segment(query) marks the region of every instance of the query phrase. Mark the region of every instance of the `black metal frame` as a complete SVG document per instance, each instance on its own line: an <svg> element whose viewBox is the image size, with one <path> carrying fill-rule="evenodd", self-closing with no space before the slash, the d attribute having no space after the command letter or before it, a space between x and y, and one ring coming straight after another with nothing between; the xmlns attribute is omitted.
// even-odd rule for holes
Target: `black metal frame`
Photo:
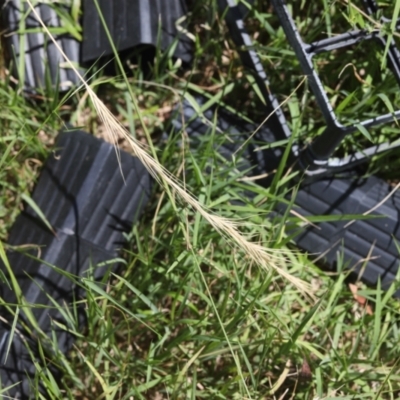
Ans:
<svg viewBox="0 0 400 400"><path fill-rule="evenodd" d="M276 136L277 140L290 138L291 132L283 112L275 95L271 92L268 78L257 53L253 48L253 44L251 39L245 28L243 17L243 8L236 4L234 0L218 0L220 9L226 12L225 18L232 37L235 43L238 47L243 65L254 72L254 76L266 103L267 110L267 114L271 114L268 123Z"/></svg>
<svg viewBox="0 0 400 400"><path fill-rule="evenodd" d="M343 158L332 158L333 154L346 135L357 130L357 125L361 125L366 128L390 122L400 117L400 110L350 125L343 126L338 120L326 94L319 76L312 63L314 55L347 47L363 41L373 40L379 42L384 49L388 45L388 58L389 65L400 87L400 52L393 39L388 43L388 38L380 28L370 32L362 30L355 30L330 38L311 43L305 43L299 33L286 5L284 0L270 0L288 39L295 52L304 73L307 77L311 89L324 118L327 126L324 132L301 152L299 143L293 147L293 156L307 175L319 175L332 173L349 169L368 160L374 155L400 147L400 140L373 146ZM226 19L234 41L241 49L241 57L245 66L253 70L257 82L268 106L269 113L274 111L270 125L278 139L290 136L290 132L285 118L277 100L270 90L267 75L253 46L251 39L244 27L243 14L233 0L219 0L220 9L227 10ZM378 6L374 0L363 0L366 15L376 17ZM380 17L381 25L391 23L388 18ZM400 28L400 20L396 23L396 28Z"/></svg>

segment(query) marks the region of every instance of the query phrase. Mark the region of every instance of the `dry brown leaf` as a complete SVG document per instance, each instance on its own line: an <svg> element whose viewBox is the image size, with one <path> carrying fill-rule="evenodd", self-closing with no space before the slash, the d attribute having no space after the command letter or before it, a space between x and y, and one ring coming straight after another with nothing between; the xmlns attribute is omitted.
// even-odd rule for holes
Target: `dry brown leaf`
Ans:
<svg viewBox="0 0 400 400"><path fill-rule="evenodd" d="M369 315L373 315L373 311L371 306L368 303L367 299L364 297L358 294L358 289L357 285L353 284L350 283L349 286L351 293L352 291L353 297L360 306L364 307L367 314Z"/></svg>

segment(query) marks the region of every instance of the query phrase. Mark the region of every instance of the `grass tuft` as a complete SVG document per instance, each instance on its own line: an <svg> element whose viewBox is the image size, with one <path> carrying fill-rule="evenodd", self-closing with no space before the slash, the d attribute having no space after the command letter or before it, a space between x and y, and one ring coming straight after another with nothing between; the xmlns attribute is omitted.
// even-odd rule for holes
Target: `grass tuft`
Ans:
<svg viewBox="0 0 400 400"><path fill-rule="evenodd" d="M48 88L44 88L43 100L13 92L6 69L0 82L0 121L3 134L0 141L0 240L4 240L21 206L24 195L31 190L58 131L66 121L71 121L120 146L139 157L159 183L141 220L128 235L120 272L106 275L101 282L95 280L90 270L84 278L68 277L85 289L85 296L69 304L60 304L50 297L48 309L58 308L63 320L53 321L53 336L39 341L39 355L32 384L37 390L41 382L44 398L57 399L353 399L395 399L400 397L399 304L392 296L399 288L399 279L385 292L380 285L369 289L349 274L354 265L345 265L339 252L335 271L322 270L313 261L317 255L302 254L290 245L286 227L306 223L295 214L270 218L275 203L286 201L297 188L281 168L271 188L264 188L246 179L237 159L227 160L217 150L229 143L229 135L218 130L215 122L220 104L259 125L265 118L260 98L255 92L252 78L241 66L220 19L215 0L193 3L191 30L194 38L196 60L191 70L182 70L169 55L157 50L158 64L153 82L146 80L137 66L131 66L130 76L121 68L117 77L107 77L101 69L90 79L80 75L82 87L60 99ZM309 90L271 10L264 2L256 1L247 22L257 44L256 48L268 70L292 129L300 136L313 135L322 124L315 112ZM312 5L301 2L289 2L301 25L301 31L313 37L324 34L335 35L345 24L369 23L350 3L322 1ZM187 120L180 131L166 136L159 133L171 130L167 122L174 109L179 109L183 99L189 100L209 128L208 134L195 141L187 139ZM386 90L389 81L384 81L371 92L352 95L351 84L332 90L333 99L342 106L343 115L356 111L364 96L376 95L383 107L396 106ZM27 304L0 244L0 256L9 271L9 283L18 295L17 304L3 304L14 316L8 323L14 337L19 334L16 322L23 315L32 316L32 305ZM335 63L330 59L320 61L328 75L350 80L355 68L373 67L373 59L353 64L339 77ZM59 353L55 331L66 330L77 339L69 355ZM379 134L370 133L374 140L392 139L398 133L394 126L387 126ZM68 18L69 31L80 33L76 8L74 17ZM61 381L42 361L49 360L63 372ZM358 55L354 48L344 55L351 60ZM350 138L343 151L354 150L355 145ZM374 169L389 168L384 162L377 160ZM80 311L85 313L87 324L82 330ZM206 119L205 112L214 109L214 119ZM207 99L203 104L197 104L198 93ZM324 218L316 216L309 223L318 223Z"/></svg>

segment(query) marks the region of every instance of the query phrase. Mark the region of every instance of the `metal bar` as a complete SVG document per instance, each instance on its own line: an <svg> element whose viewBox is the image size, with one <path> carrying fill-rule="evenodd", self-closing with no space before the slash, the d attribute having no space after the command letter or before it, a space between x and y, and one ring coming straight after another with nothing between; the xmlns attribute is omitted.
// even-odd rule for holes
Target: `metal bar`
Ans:
<svg viewBox="0 0 400 400"><path fill-rule="evenodd" d="M394 40L393 39L391 43L390 43L387 55L389 62L390 67L399 85L400 85L400 53L396 46L394 42ZM379 38L379 39L381 43L384 48L386 47L386 42L384 38L380 37Z"/></svg>
<svg viewBox="0 0 400 400"><path fill-rule="evenodd" d="M370 127L383 124L390 122L392 122L400 119L400 110L396 110L393 114L389 113L372 118L364 121L359 124L367 128ZM348 132L353 131L353 132L357 130L357 126L350 126L347 128Z"/></svg>
<svg viewBox="0 0 400 400"><path fill-rule="evenodd" d="M357 30L349 32L332 37L324 39L317 41L305 46L305 51L313 55L338 49L354 45L361 41L371 39L377 36L375 32L369 33L365 31L361 30Z"/></svg>
<svg viewBox="0 0 400 400"><path fill-rule="evenodd" d="M333 130L329 127L320 135L303 151L301 164L305 168L322 165L321 163L329 165L329 161L328 160L332 153L331 150L337 147L347 134L357 131L357 125L352 124L339 130L337 129ZM392 114L389 113L360 122L359 124L367 128L377 125L388 123L400 118L400 110ZM365 151L365 160L368 156L369 152ZM361 159L356 156L357 161Z"/></svg>
<svg viewBox="0 0 400 400"><path fill-rule="evenodd" d="M329 165L329 159L346 135L357 130L357 124L368 127L389 122L400 117L400 111L390 114L386 114L344 127L338 120L326 94L321 81L312 63L312 57L316 54L354 45L365 40L378 40L385 49L387 41L379 30L369 32L362 30L356 30L332 37L320 40L310 44L304 43L283 0L271 0L285 33L299 60L301 67L308 78L310 86L327 124L326 130L314 140L312 144L301 153L300 163L304 168L319 169L321 165ZM393 40L387 54L390 66L400 85L400 53ZM377 13L378 8L374 0L364 0L363 3L369 14ZM364 152L364 156L358 155L354 159L359 160L368 158L368 152ZM344 163L350 162L348 158Z"/></svg>
<svg viewBox="0 0 400 400"><path fill-rule="evenodd" d="M320 80L312 64L312 54L306 51L306 46L297 30L294 22L291 17L285 4L279 0L271 0L272 3L281 23L289 42L293 48L300 63L302 69L308 79L311 88L316 98L317 102L328 125L333 132L337 128L341 129L341 126L337 120L328 98L323 88Z"/></svg>
<svg viewBox="0 0 400 400"><path fill-rule="evenodd" d="M262 94L267 106L266 114L271 115L268 121L269 125L274 132L278 140L287 139L291 134L289 127L287 126L287 122L279 103L275 96L271 93L268 78L257 53L253 48L253 43L245 28L243 18L243 14L240 7L236 5L233 0L218 0L219 7L222 12L226 11L226 20L234 42L238 46L241 59L243 64L252 71L258 86Z"/></svg>
<svg viewBox="0 0 400 400"><path fill-rule="evenodd" d="M314 168L305 169L306 176L311 177L318 177L318 178L331 175L349 170L349 166L354 167L363 163L370 159L371 157L395 150L400 148L400 139L392 143L385 143L371 147L342 158L330 158L324 162L321 162L314 164Z"/></svg>

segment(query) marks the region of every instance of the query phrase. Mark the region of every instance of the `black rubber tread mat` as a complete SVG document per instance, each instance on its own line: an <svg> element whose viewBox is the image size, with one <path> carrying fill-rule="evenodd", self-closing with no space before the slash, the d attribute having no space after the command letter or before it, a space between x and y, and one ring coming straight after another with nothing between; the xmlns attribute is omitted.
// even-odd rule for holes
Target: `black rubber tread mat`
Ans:
<svg viewBox="0 0 400 400"><path fill-rule="evenodd" d="M23 327L23 323L30 325L23 311L20 312L17 326L7 359L5 355L10 337L10 325L13 319L3 305L1 315L10 323L0 322L0 347L1 361L0 368L1 388L21 382L8 393L13 398L29 398L34 395L30 390L35 368L26 345L29 344L39 365L53 369L51 355L55 345L64 352L70 348L73 337L55 326L55 321L68 325L54 305L53 300L64 307L70 307L73 300L85 295L79 283L79 277L90 276L99 281L108 270L117 268L116 258L125 241L124 233L130 230L148 200L151 187L151 178L139 160L122 151L117 154L113 146L80 131L60 133L55 151L45 164L32 197L54 229L56 237L30 206L20 214L10 232L8 244L16 248L7 252L8 259L26 301L33 306L32 312L39 326L50 337L56 333L57 343L40 340L47 354L47 366L35 353L35 342ZM5 303L16 304L16 299L14 292L7 283L0 283L0 294ZM76 325L81 326L85 319L78 309ZM8 277L6 267L0 263L0 270Z"/></svg>
<svg viewBox="0 0 400 400"><path fill-rule="evenodd" d="M119 51L128 51L142 45L161 46L165 50L175 45L174 56L181 59L186 63L190 63L192 56L192 44L185 34L177 29L177 25L185 26L184 17L186 13L185 3L181 0L138 0L134 1L128 0L98 0L99 5L114 43ZM84 37L82 51L82 62L86 63L95 61L101 57L113 55L111 46L93 0L84 0L84 16L83 21Z"/></svg>
<svg viewBox="0 0 400 400"><path fill-rule="evenodd" d="M371 285L375 285L380 277L383 287L388 287L395 279L399 268L400 260L397 244L400 243L400 192L396 192L383 202L393 189L390 185L374 176L367 178L356 177L349 179L327 178L300 186L293 209L304 216L335 215L359 215L365 213L375 218L354 221L350 223L349 219L330 222L323 222L301 228L288 225L288 233L295 235L294 240L300 248L315 256L323 254L323 259L331 269L335 269L338 253L342 252L345 265L361 276L362 280ZM263 129L255 137L256 145L251 141L242 154L244 167L251 175L258 175L264 172L270 172L278 166L281 153L277 150L268 149L261 152L257 151L257 146L274 142L274 135L267 129ZM231 143L222 146L218 150L226 159L232 159L232 155L246 139L249 133L254 132L257 127L247 123L219 107L216 130L231 139ZM209 110L199 117L189 103L184 102L183 113L184 121L189 124L184 128L190 138L195 139L208 134L211 128L207 120L214 121L213 111ZM179 106L172 123L176 130L182 129L182 118ZM287 205L282 203L277 206L278 213L283 214L287 209ZM266 180L261 183L267 186L270 181ZM204 102L197 99L200 105ZM368 258L368 262L362 262Z"/></svg>
<svg viewBox="0 0 400 400"><path fill-rule="evenodd" d="M347 267L362 275L362 279L369 284L376 285L379 277L384 287L388 287L395 279L398 272L400 262L398 242L400 245L400 192L391 193L394 188L382 180L373 176L365 179L358 178L350 179L328 178L302 186L297 195L294 209L306 218L310 215L358 215L367 213L372 217L378 217L365 220L357 220L351 223L347 220L318 223L317 228L309 226L295 238L297 245L308 252L316 254L324 253L324 260L334 268L337 258L338 252L342 252L344 261ZM365 269L363 260L367 260Z"/></svg>
<svg viewBox="0 0 400 400"><path fill-rule="evenodd" d="M43 87L49 82L53 85L59 84L59 90L68 90L78 82L77 76L67 65L59 51L43 29L33 13L28 11L30 6L25 2L20 0L8 0L2 10L3 18L7 31L5 35L9 56L13 61L13 72L17 79L24 79L25 86L28 90ZM69 59L79 65L80 43L69 34L54 34L55 38ZM47 4L38 4L36 9L41 18L49 29L63 26L55 10ZM23 32L27 29L31 30L35 28L36 32ZM62 7L58 3L56 7ZM24 67L22 72L20 66Z"/></svg>
<svg viewBox="0 0 400 400"><path fill-rule="evenodd" d="M75 235L92 242L108 251L114 251L123 240L122 230L127 227L135 217L134 213L140 211L138 205L148 193L149 181L149 176L140 161L124 152L118 151L111 145L82 132L76 131L62 134L56 146L62 148L61 153L57 151L44 167L32 197L41 210L45 210L46 217L52 226L66 234ZM33 216L37 216L32 209L28 207L26 212ZM120 169L118 156L122 164Z"/></svg>

